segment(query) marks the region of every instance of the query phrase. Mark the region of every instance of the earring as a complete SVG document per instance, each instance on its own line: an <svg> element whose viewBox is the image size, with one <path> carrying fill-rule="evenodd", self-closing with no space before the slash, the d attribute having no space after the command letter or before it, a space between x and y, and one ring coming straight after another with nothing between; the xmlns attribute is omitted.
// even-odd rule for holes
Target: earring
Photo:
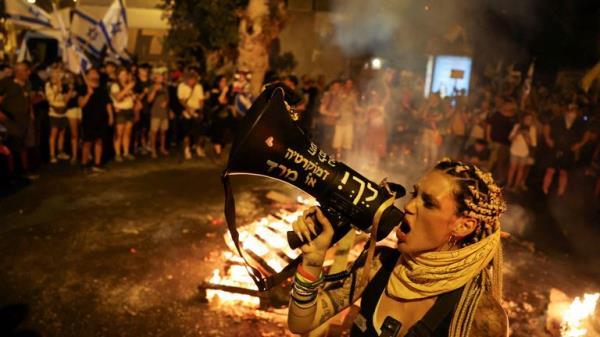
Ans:
<svg viewBox="0 0 600 337"><path fill-rule="evenodd" d="M450 238L449 236L448 244L449 248L451 248L455 246L457 242L456 237L455 238L454 234L451 234Z"/></svg>

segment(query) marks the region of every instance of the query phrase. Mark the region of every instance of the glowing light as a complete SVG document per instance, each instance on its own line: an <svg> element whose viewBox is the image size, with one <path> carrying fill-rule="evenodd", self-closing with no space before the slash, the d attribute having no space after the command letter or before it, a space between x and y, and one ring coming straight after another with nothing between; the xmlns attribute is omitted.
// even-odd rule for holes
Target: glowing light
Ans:
<svg viewBox="0 0 600 337"><path fill-rule="evenodd" d="M600 297L600 293L596 293L594 294L585 294L582 299L578 297L571 303L569 307L563 315L563 319L561 325L561 335L564 337L576 337L585 336L587 333L587 329L585 326L586 320L594 313L598 300Z"/></svg>
<svg viewBox="0 0 600 337"><path fill-rule="evenodd" d="M31 4L35 4L36 2L36 0L27 0L27 2Z"/></svg>
<svg viewBox="0 0 600 337"><path fill-rule="evenodd" d="M371 68L376 70L381 69L382 65L382 61L381 59L376 57L371 60Z"/></svg>

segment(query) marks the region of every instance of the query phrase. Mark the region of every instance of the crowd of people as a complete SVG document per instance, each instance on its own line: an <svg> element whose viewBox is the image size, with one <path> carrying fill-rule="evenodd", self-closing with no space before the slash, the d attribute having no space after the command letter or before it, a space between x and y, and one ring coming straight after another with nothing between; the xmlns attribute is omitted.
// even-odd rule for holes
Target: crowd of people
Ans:
<svg viewBox="0 0 600 337"><path fill-rule="evenodd" d="M107 161L121 162L135 160L137 156L168 156L170 150L181 148L182 157L188 161L192 156L205 157L209 140L216 156L220 157L225 144L231 140L236 122L252 104L247 73L239 72L231 80L224 76L218 76L213 86L202 83L199 68L179 66L170 71L163 67L153 67L148 64L134 65L126 67L108 61L100 68L92 68L80 76L71 73L58 63L40 71L33 71L27 62L19 62L13 66L2 65L0 75L0 125L1 167L4 177L19 175L32 179L38 178L30 163L30 157L46 157L51 166L67 160L73 165L79 164L93 172L103 172Z"/></svg>
<svg viewBox="0 0 600 337"><path fill-rule="evenodd" d="M490 171L504 189L514 192L535 188L547 195L554 192L562 197L567 190L570 172L580 167L595 185L595 195L600 195L600 181L598 168L600 163L599 112L593 103L579 91L561 91L538 87L525 94L522 86L509 83L480 83L469 95L457 90L454 95L442 97L438 92L423 98L423 81L406 72L400 75L391 70L369 81L359 91L352 79L334 80L323 93L317 114L319 118L316 135L322 145L341 159L356 157L369 168L392 163L404 166L428 166L445 157L467 161ZM539 184L532 186L531 172L539 172Z"/></svg>
<svg viewBox="0 0 600 337"><path fill-rule="evenodd" d="M467 94L459 89L447 97L434 92L424 97L424 81L410 72L387 69L368 76L336 79L328 83L322 78L288 76L269 78L280 80L305 98L296 108L299 116L298 125L323 148L341 160L356 158L366 167L430 165L445 157L464 160L491 171L505 190L516 191L536 188L547 194L554 192L561 197L567 191L570 171L580 167L595 180L595 194L600 196L600 151L595 106L580 92L568 92L535 87L525 94L520 83L514 84L504 81L481 81ZM34 72L26 61L0 67L0 167L4 178L19 174L32 179L36 178L29 159L36 153L45 153L51 166L62 161L80 165L94 172L103 172L107 161L130 161L142 156L156 158L176 152L184 159L205 158L209 149L212 157L219 158L234 134L237 121L244 116L253 99L250 89L250 73L239 71L233 76L218 75L211 84L204 81L198 68L179 65L170 69L143 64L124 67L110 61L81 75L71 74L61 63ZM532 186L531 172L539 172L539 184Z"/></svg>

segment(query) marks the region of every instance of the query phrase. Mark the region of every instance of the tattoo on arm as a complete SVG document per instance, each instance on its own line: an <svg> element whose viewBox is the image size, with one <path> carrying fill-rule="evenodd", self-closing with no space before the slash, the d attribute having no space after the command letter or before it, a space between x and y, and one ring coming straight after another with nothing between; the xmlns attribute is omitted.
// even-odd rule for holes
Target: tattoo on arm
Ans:
<svg viewBox="0 0 600 337"><path fill-rule="evenodd" d="M330 306L329 301L325 298L321 298L320 301L322 312L319 319L319 325L323 324L326 321L335 315L335 313L332 306Z"/></svg>
<svg viewBox="0 0 600 337"><path fill-rule="evenodd" d="M306 265L310 267L322 267L323 265L323 261L316 261L306 260Z"/></svg>

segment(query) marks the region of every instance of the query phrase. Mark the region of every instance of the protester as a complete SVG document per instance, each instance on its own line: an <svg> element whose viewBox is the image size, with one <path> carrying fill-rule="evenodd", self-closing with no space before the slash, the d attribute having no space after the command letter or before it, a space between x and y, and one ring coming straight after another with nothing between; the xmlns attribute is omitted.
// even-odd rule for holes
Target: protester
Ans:
<svg viewBox="0 0 600 337"><path fill-rule="evenodd" d="M346 79L339 95L339 101L337 111L339 117L336 121L332 144L337 159L346 159L353 147L354 139L354 126L358 105L358 97L354 87L354 83L352 79Z"/></svg>
<svg viewBox="0 0 600 337"><path fill-rule="evenodd" d="M451 112L448 138L446 142L446 154L452 158L461 158L467 139L467 127L469 119L469 113L467 110L466 103L463 97L456 105L456 107Z"/></svg>
<svg viewBox="0 0 600 337"><path fill-rule="evenodd" d="M314 80L308 76L304 76L302 82L303 86L301 90L304 96L305 107L304 112L300 117L298 123L308 137L312 138L314 127L314 120L317 113L320 92Z"/></svg>
<svg viewBox="0 0 600 337"><path fill-rule="evenodd" d="M114 108L116 127L115 126L114 142L115 160L120 163L123 159L134 160L134 156L130 154L130 146L132 129L134 121L134 110L135 96L134 91L135 83L132 78L131 73L125 68L120 68L118 72L118 81L111 85L110 92Z"/></svg>
<svg viewBox="0 0 600 337"><path fill-rule="evenodd" d="M369 159L369 163L372 168L378 168L381 160L387 155L387 129L386 125L387 113L386 108L389 103L391 95L389 83L384 83L383 85L384 93L382 98L378 91L374 90L370 92L370 102L366 109L366 136L364 141L367 155Z"/></svg>
<svg viewBox="0 0 600 337"><path fill-rule="evenodd" d="M72 91L73 93L67 102L65 115L69 123L71 150L71 164L76 164L78 160L79 138L79 128L81 123L82 115L78 102L78 95L77 90L80 85L77 82L82 76L75 76L70 72L66 74L65 80L69 91Z"/></svg>
<svg viewBox="0 0 600 337"><path fill-rule="evenodd" d="M0 80L4 78L10 77L13 75L13 71L12 67L7 64L3 63L1 64L0 65Z"/></svg>
<svg viewBox="0 0 600 337"><path fill-rule="evenodd" d="M254 99L250 90L250 84L251 76L250 72L238 70L234 76L234 80L232 86L234 98L234 110L236 118L241 118L245 116L252 103Z"/></svg>
<svg viewBox="0 0 600 337"><path fill-rule="evenodd" d="M14 77L7 77L0 80L0 122L7 128L7 142L8 148L19 155L22 174L29 179L35 179L39 176L30 172L29 157L28 150L35 145L35 139L31 96L32 92L30 88L28 80L31 72L30 65L26 62L18 62L14 69Z"/></svg>
<svg viewBox="0 0 600 337"><path fill-rule="evenodd" d="M221 75L216 78L215 84L211 90L207 104L207 108L210 112L211 119L210 138L213 145L214 151L217 158L220 158L224 147L228 140L232 139L233 135L233 116L231 112L231 103L230 86L225 75Z"/></svg>
<svg viewBox="0 0 600 337"><path fill-rule="evenodd" d="M334 233L330 220L316 207L310 208L293 223L294 232L305 240L302 248L302 260L297 269L292 286L288 314L288 327L293 333L306 334L360 299L360 311L351 329L351 336L466 336L470 335L483 336L506 336L508 332L508 318L501 305L501 214L506 209L501 191L489 174L472 165L446 160L437 164L416 183L412 196L404 208L406 215L401 226L396 231L397 241L392 248L383 246L358 259L354 268L348 268L347 274L323 286L323 264ZM318 226L322 229L314 240L308 239ZM393 321L398 329L389 328Z"/></svg>
<svg viewBox="0 0 600 337"><path fill-rule="evenodd" d="M58 159L67 161L70 157L64 151L65 132L69 124L66 114L67 106L68 101L76 94L73 86L70 86L63 82L64 74L60 68L56 67L50 71L50 79L45 86L45 93L49 106L50 130L49 143L50 163L54 164L58 162ZM56 153L58 149L58 154Z"/></svg>
<svg viewBox="0 0 600 337"><path fill-rule="evenodd" d="M150 128L150 110L151 106L147 98L153 84L150 75L152 69L150 65L146 63L140 65L137 71L137 74L132 74L135 79L135 84L134 91L135 97L134 112L138 117L133 127L133 148L135 152L143 155L147 153L150 148L148 145L148 132Z"/></svg>
<svg viewBox="0 0 600 337"><path fill-rule="evenodd" d="M336 122L340 115L339 111L340 103L341 83L336 80L331 83L328 90L324 94L319 107L319 116L317 124L318 126L318 140L325 151L329 153L333 153L333 134L334 136Z"/></svg>
<svg viewBox="0 0 600 337"><path fill-rule="evenodd" d="M499 184L503 185L506 181L510 156L510 142L509 135L517 121L516 116L516 104L513 98L509 98L505 99L498 97L497 100L500 109L494 113L488 118L486 128L486 139L490 147L489 168L497 178Z"/></svg>
<svg viewBox="0 0 600 337"><path fill-rule="evenodd" d="M430 163L438 159L440 147L443 141L441 129L439 124L444 120L445 114L439 93L433 93L425 105L424 105L419 113L423 127L421 141L421 154L423 163Z"/></svg>
<svg viewBox="0 0 600 337"><path fill-rule="evenodd" d="M86 91L79 96L79 105L82 109L83 148L82 151L82 165L85 167L91 163L92 157L92 145L94 149L92 172L103 172L102 163L103 139L106 135L109 127L113 125L114 121L114 116L109 93L105 86L101 85L99 72L92 67L85 76Z"/></svg>
<svg viewBox="0 0 600 337"><path fill-rule="evenodd" d="M184 158L188 160L192 158L191 146L195 145L197 156L202 158L206 156L203 144L201 138L203 134L203 121L204 117L202 109L204 104L204 91L202 86L199 82L199 76L197 72L193 70L188 70L184 76L184 80L178 85L177 92L177 96L180 102L183 107L181 129L183 136L183 142Z"/></svg>
<svg viewBox="0 0 600 337"><path fill-rule="evenodd" d="M101 83L105 83L109 92L113 83L115 83L118 81L117 76L117 71L118 69L116 63L112 61L109 60L105 62L104 66L104 70L101 74Z"/></svg>
<svg viewBox="0 0 600 337"><path fill-rule="evenodd" d="M546 169L543 181L542 190L545 195L549 194L555 172L559 170L558 187L557 196L564 196L568 183L568 171L573 168L579 151L589 140L590 135L586 130L584 121L581 119L579 107L576 103L571 103L565 107L563 116L552 119L549 123L544 126L544 140L546 145L549 150L546 155L545 164Z"/></svg>
<svg viewBox="0 0 600 337"><path fill-rule="evenodd" d="M482 139L478 139L466 149L464 155L464 160L469 163L476 165L481 168L486 170L489 166L488 162L490 153L489 152L486 141Z"/></svg>
<svg viewBox="0 0 600 337"><path fill-rule="evenodd" d="M148 105L150 106L150 128L149 145L152 158L158 158L156 147L157 145L157 135L159 135L160 143L160 154L164 156L168 155L166 140L166 134L169 127L169 115L170 113L168 104L169 100L169 95L166 84L166 69L157 69L153 76L153 85L149 91L147 98Z"/></svg>
<svg viewBox="0 0 600 337"><path fill-rule="evenodd" d="M511 142L510 149L510 165L508 175L507 188L514 191L518 189L527 190L525 183L526 172L537 144L538 133L534 123L534 118L533 114L528 112L522 116L521 122L514 125L509 136Z"/></svg>

